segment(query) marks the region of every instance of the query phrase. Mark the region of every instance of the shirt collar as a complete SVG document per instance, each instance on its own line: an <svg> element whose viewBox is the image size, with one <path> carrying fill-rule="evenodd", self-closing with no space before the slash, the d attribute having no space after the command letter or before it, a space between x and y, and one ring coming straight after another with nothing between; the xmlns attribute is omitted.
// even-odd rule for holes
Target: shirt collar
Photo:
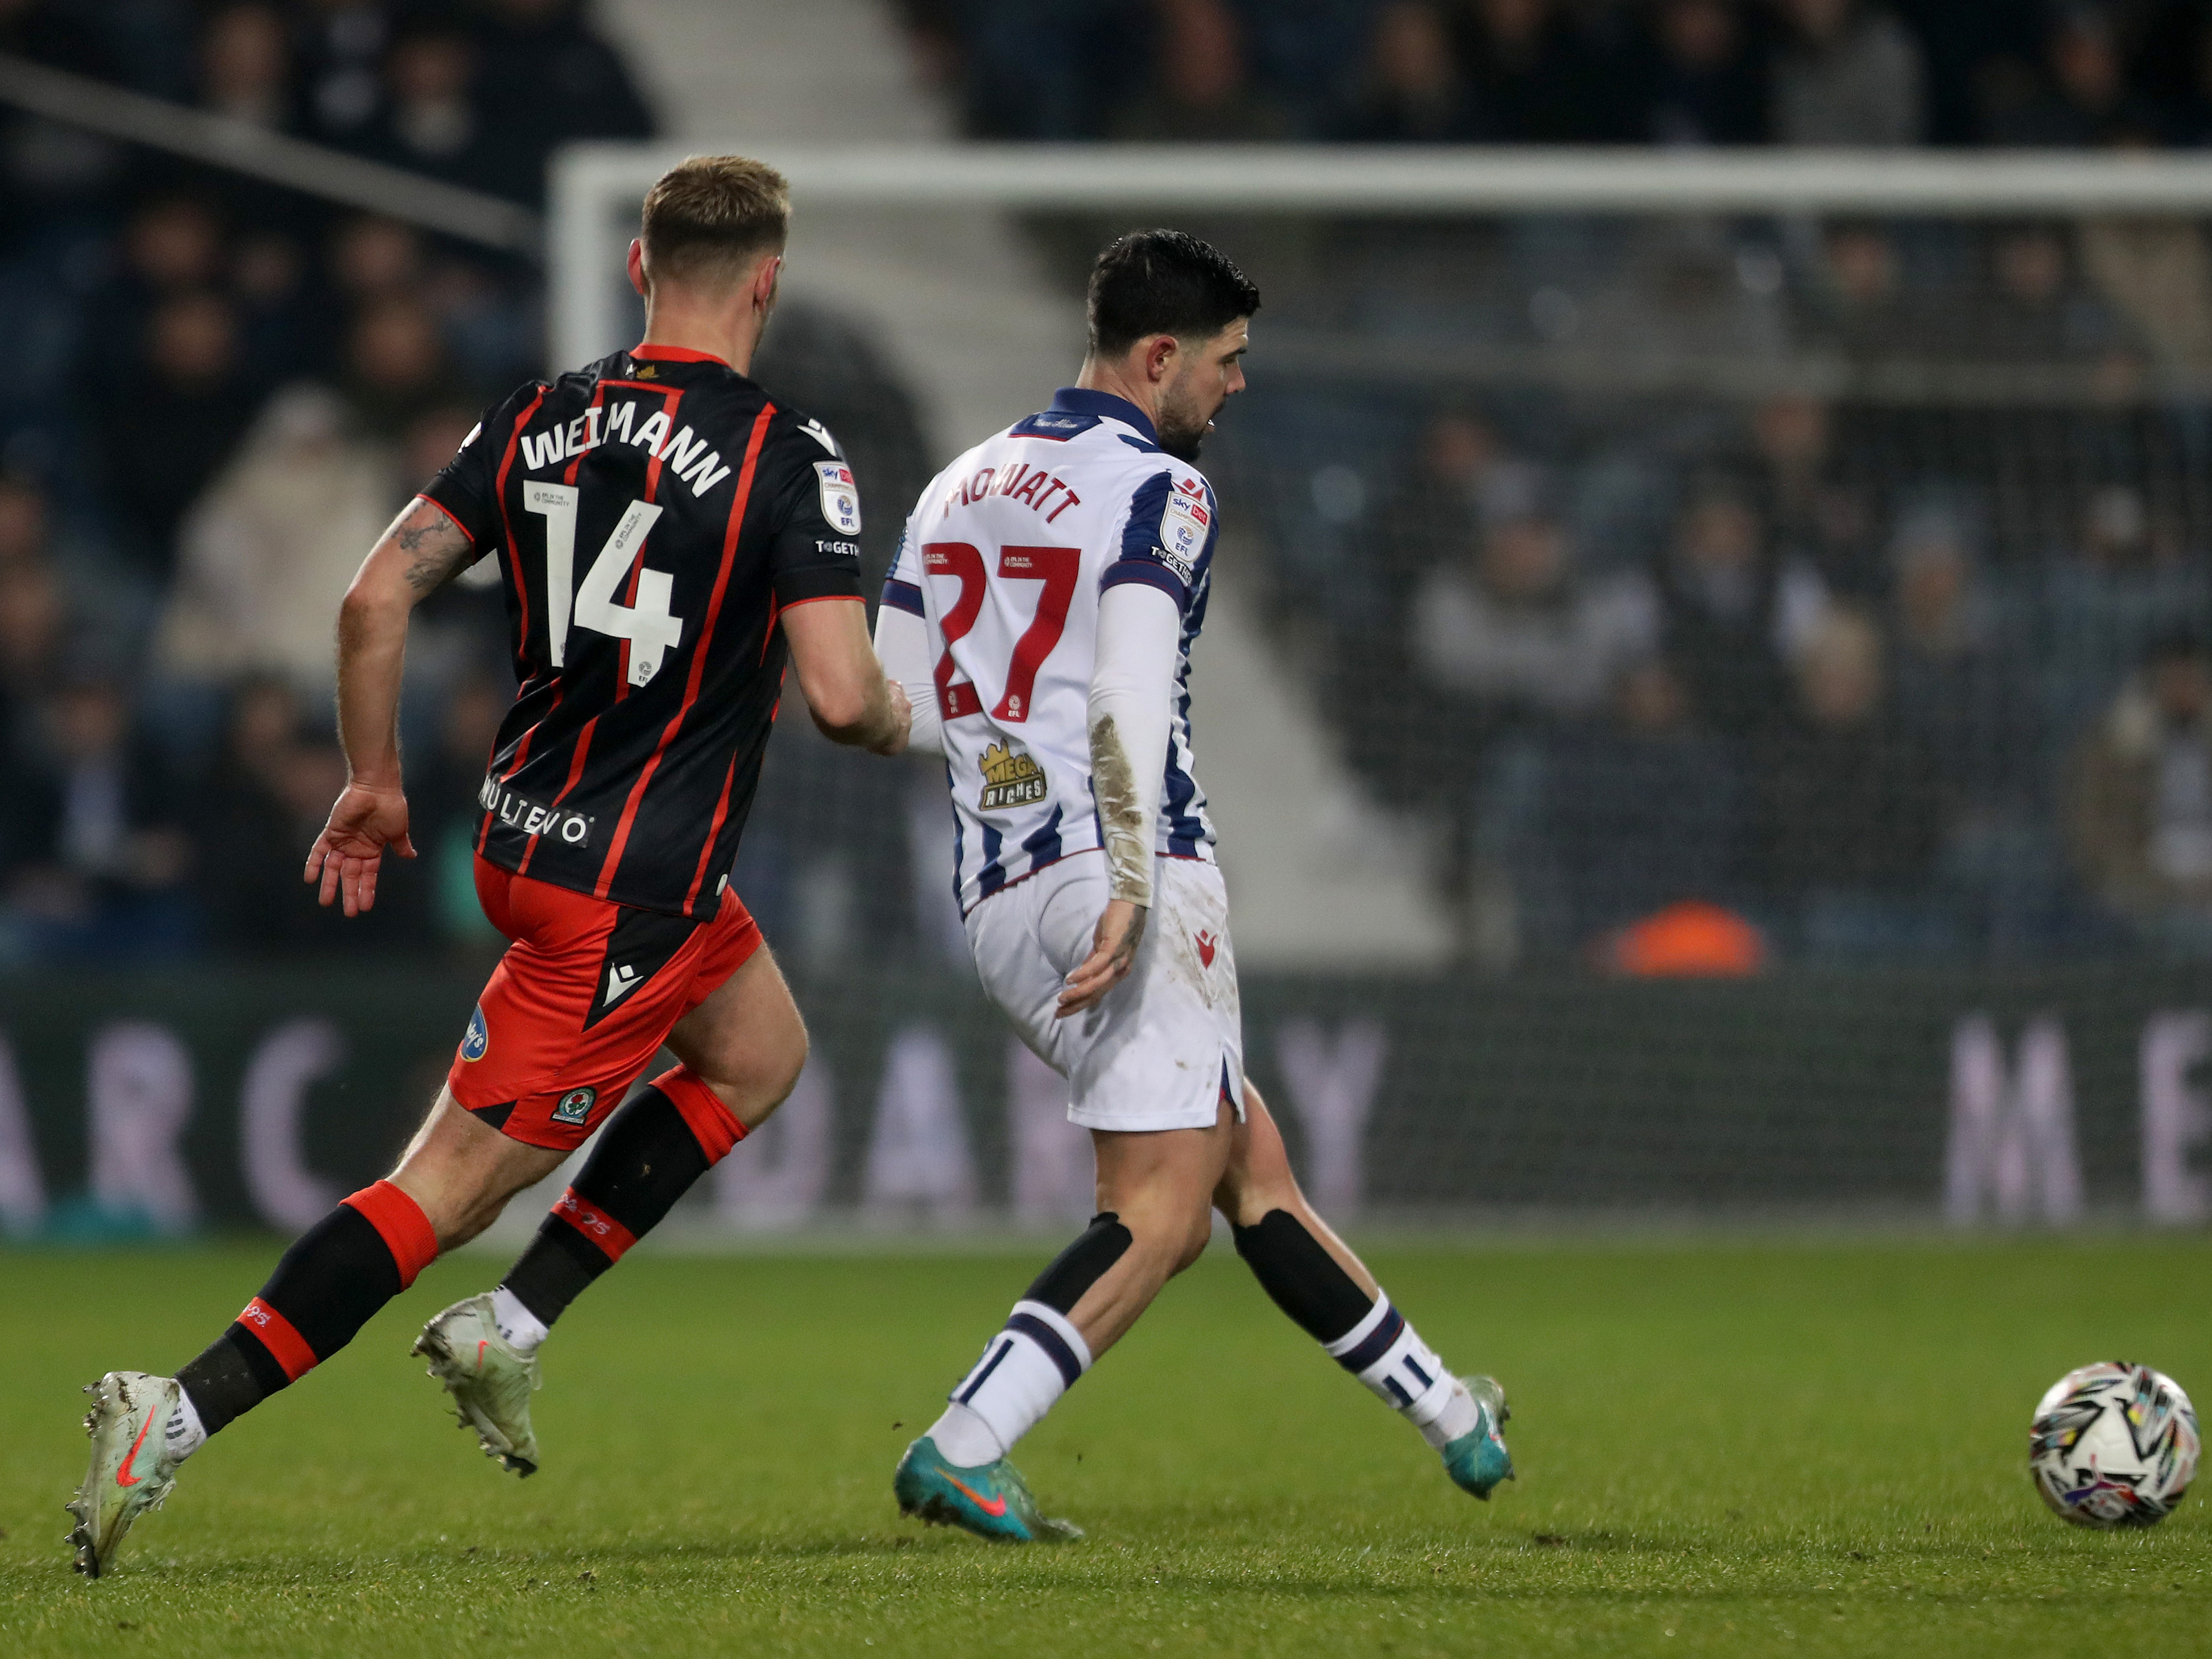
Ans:
<svg viewBox="0 0 2212 1659"><path fill-rule="evenodd" d="M1158 443L1158 434L1152 420L1135 404L1117 395L1096 390L1069 386L1057 390L1051 408L1055 410L1091 415L1120 421L1140 432L1148 442Z"/></svg>
<svg viewBox="0 0 2212 1659"><path fill-rule="evenodd" d="M660 344L640 343L629 349L627 355L638 361L716 364L726 368L732 367L726 360L714 355L684 348Z"/></svg>

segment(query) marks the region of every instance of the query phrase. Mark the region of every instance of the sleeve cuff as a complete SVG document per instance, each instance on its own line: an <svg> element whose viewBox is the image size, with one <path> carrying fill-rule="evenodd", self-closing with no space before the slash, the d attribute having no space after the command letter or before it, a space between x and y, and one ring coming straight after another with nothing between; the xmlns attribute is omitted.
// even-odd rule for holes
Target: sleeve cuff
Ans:
<svg viewBox="0 0 2212 1659"><path fill-rule="evenodd" d="M778 572L774 581L775 598L780 606L787 607L812 599L839 598L859 599L865 598L857 570L848 566Z"/></svg>
<svg viewBox="0 0 2212 1659"><path fill-rule="evenodd" d="M919 617L926 615L921 592L916 585L893 578L886 580L881 596L881 604L911 614Z"/></svg>
<svg viewBox="0 0 2212 1659"><path fill-rule="evenodd" d="M1100 580L1101 591L1126 583L1141 583L1155 586L1175 600L1179 609L1188 606L1190 590L1172 573L1158 563L1145 560L1124 558L1108 567Z"/></svg>

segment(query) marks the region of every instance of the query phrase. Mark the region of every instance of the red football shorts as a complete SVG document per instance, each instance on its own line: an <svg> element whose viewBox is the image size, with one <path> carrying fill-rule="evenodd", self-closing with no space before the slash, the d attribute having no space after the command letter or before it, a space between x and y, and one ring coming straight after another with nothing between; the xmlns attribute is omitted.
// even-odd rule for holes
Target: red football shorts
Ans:
<svg viewBox="0 0 2212 1659"><path fill-rule="evenodd" d="M759 929L733 890L725 889L718 914L704 921L626 907L512 873L479 857L474 865L477 893L487 917L511 942L481 998L448 1076L452 1092L465 1108L514 1139L564 1151L580 1145L654 1058L674 1025L741 968L762 943Z"/></svg>

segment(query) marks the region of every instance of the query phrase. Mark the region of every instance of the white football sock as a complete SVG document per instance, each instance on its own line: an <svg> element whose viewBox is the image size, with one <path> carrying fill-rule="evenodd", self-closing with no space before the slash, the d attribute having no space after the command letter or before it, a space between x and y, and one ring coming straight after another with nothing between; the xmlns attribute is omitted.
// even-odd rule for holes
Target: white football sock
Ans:
<svg viewBox="0 0 2212 1659"><path fill-rule="evenodd" d="M179 1386L179 1406L165 1427L165 1440L167 1454L173 1462L181 1462L204 1444L209 1437L188 1390Z"/></svg>
<svg viewBox="0 0 2212 1659"><path fill-rule="evenodd" d="M949 1407L928 1432L941 1455L956 1467L973 1468L1003 1457L1091 1364L1091 1355L1081 1335L1065 1316L1041 1302L1018 1302L1005 1328L989 1343L975 1366L952 1392Z"/></svg>
<svg viewBox="0 0 2212 1659"><path fill-rule="evenodd" d="M503 1284L493 1291L493 1318L502 1339L525 1358L531 1356L550 1334L550 1328L525 1306Z"/></svg>
<svg viewBox="0 0 2212 1659"><path fill-rule="evenodd" d="M1345 1336L1324 1346L1331 1355L1421 1431L1427 1443L1438 1449L1475 1427L1480 1413L1471 1395L1381 1292L1369 1314Z"/></svg>

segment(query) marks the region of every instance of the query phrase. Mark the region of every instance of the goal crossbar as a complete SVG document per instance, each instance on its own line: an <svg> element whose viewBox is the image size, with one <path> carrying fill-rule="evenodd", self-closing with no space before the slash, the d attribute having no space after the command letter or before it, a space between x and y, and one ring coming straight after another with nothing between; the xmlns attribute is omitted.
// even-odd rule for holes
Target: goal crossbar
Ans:
<svg viewBox="0 0 2212 1659"><path fill-rule="evenodd" d="M609 213L631 210L657 176L688 155L726 152L757 154L787 173L801 206L1099 210L1196 208L1403 216L1426 213L1790 214L1978 217L2212 215L2212 156L2001 151L1785 150L1674 151L1583 149L1337 146L992 144L823 147L730 140L721 143L577 143L557 155L551 175L551 337L556 362L580 362L607 348L617 318L607 264Z"/></svg>

